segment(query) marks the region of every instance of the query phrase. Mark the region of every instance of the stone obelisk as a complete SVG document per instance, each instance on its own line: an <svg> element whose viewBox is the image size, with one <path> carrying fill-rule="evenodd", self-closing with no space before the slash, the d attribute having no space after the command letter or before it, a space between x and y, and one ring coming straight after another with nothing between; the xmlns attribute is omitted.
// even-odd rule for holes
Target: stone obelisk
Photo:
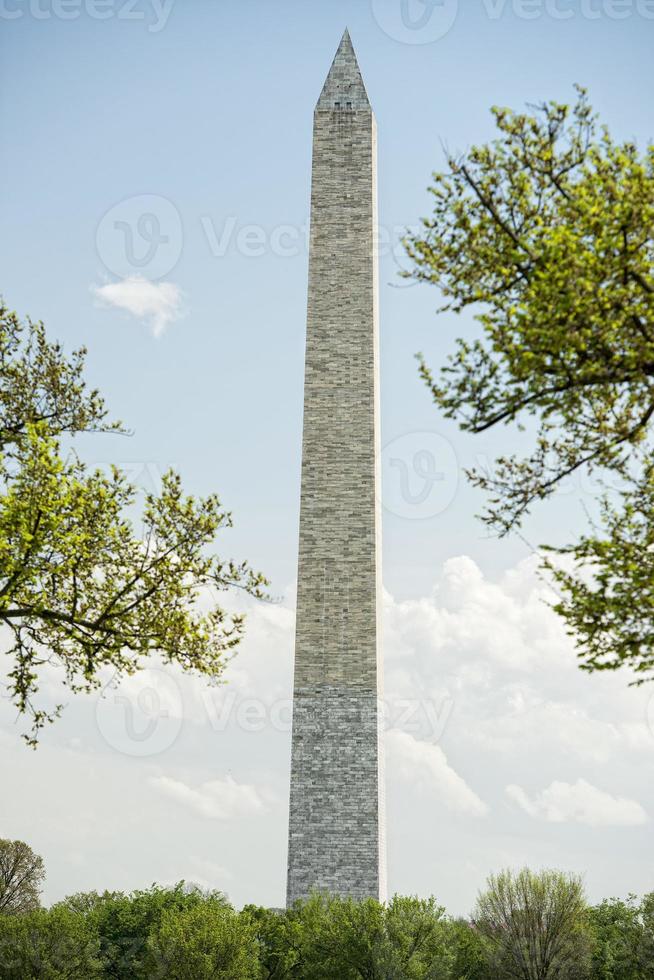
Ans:
<svg viewBox="0 0 654 980"><path fill-rule="evenodd" d="M376 125L348 31L340 43L314 114L309 274L293 719L287 903L320 891L359 899L385 896L385 865L382 760L378 703L381 695L380 602L379 416Z"/></svg>

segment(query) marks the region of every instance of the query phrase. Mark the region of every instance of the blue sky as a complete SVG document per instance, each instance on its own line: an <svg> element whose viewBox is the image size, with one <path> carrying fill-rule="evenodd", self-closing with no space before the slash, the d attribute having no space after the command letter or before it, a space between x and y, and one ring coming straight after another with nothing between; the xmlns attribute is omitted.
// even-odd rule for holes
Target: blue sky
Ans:
<svg viewBox="0 0 654 980"><path fill-rule="evenodd" d="M309 210L312 111L344 27L349 27L378 123L380 224L393 242L428 209L428 175L442 164L444 146L458 151L492 136L490 105L570 99L575 81L587 86L593 103L616 137L652 140L654 3L623 0L506 0L449 0L435 5L423 28L403 27L401 0L303 2L178 0L167 4L110 0L102 9L90 0L3 0L0 4L0 202L5 226L0 245L1 290L10 307L43 321L68 348L87 345L89 377L135 434L91 440L82 447L90 462L121 462L149 489L168 465L176 466L193 492L218 491L236 520L222 548L266 570L280 596L293 587L296 565L307 256L302 243ZM434 314L439 299L433 289L409 286L397 279L398 257L386 253L381 260L382 433L386 461L399 458L409 466L421 448L433 449L443 476L426 508L412 505L397 483L402 467L384 465L384 582L395 603L423 602L444 574L449 625L462 605L450 596L445 563L462 555L477 566L488 589L467 620L493 607L493 587L516 591L524 642L535 620L529 604L538 586L515 587L516 569L546 537L562 540L579 530L593 488L577 483L528 521L524 539L490 540L474 517L482 498L466 487L459 468L519 444L513 432L465 438L437 415L419 381L413 356L419 349L437 366L468 321ZM105 301L130 264L111 228L150 213L160 222L133 243L141 258L153 234L169 237L151 264L130 269L172 289L155 337L153 313L138 316ZM645 724L645 696L625 691L621 678L568 680L547 693L547 705L562 705L578 685L590 726L580 738L596 739L596 725ZM64 771L71 752L99 753L92 714L82 705L60 731L46 736ZM402 813L400 781L390 795L397 808L396 862L396 885L425 891L417 852L400 848L413 834ZM637 775L652 765L653 738L646 758L633 758L633 785L624 785L617 758L603 789L616 797L636 797ZM581 863L593 866L597 888L645 888L649 869L636 881L617 880L592 850ZM249 895L276 902L278 869L259 881L254 870ZM475 749L460 746L453 714L448 759L475 768ZM465 884L446 882L443 891L464 909L484 862ZM191 752L207 755L192 739L175 759L179 780L190 784ZM154 852L151 865L117 882L122 888L164 876ZM89 885L107 857L86 852L77 886ZM8 720L5 746L19 779L25 776L13 726ZM247 739L230 762L236 778L251 779ZM20 808L3 815L0 805L0 829L22 837ZM279 801L284 799L284 739L273 764ZM552 860L576 850L583 832L560 848L546 838ZM508 844L488 849L489 864L514 854ZM415 24L431 11L418 0L406 7ZM524 828L515 830L523 845L535 818L523 805ZM636 841L621 859L626 869L639 867ZM63 866L55 875L52 896L68 890ZM602 782L580 770L557 782ZM272 846L283 850L283 801ZM515 704L517 682L503 676L508 702ZM468 641L455 634L451 654L461 656ZM513 786L509 765L496 782ZM558 780L553 769L533 793ZM501 709L484 701L490 723ZM412 474L411 493L419 494L421 479ZM505 833L501 816L495 817L497 839ZM211 780L210 752L201 778Z"/></svg>
<svg viewBox="0 0 654 980"><path fill-rule="evenodd" d="M304 326L307 258L304 248L292 257L241 254L237 234L253 224L270 236L276 227L306 225L309 201L312 110L344 25L349 24L378 121L380 222L394 239L428 209L428 174L442 162L442 144L457 150L492 135L489 105L569 98L575 80L587 85L599 111L618 136L650 138L651 41L654 24L634 11L628 19L552 19L545 10L536 20L520 19L509 2L494 20L482 3L462 3L451 31L434 43L402 44L381 30L370 3L215 3L187 0L173 4L162 30L147 2L132 11L145 19L126 19L126 5L116 1L111 19L93 20L80 2L78 19L63 21L41 0L51 17L36 21L27 2L4 0L23 15L2 24L2 120L5 133L1 191L5 231L0 254L5 298L16 310L41 318L65 344L89 346L89 374L106 394L110 407L135 430L130 442L97 444L96 455L179 466L188 485L199 491L218 489L235 514L234 548L263 565L280 582L293 578L297 529ZM96 232L104 214L116 204L143 195L161 196L174 204L182 222L179 261L164 277L180 285L186 315L158 341L128 314L95 306L90 285L115 280L96 249ZM381 300L383 442L408 432L436 429L452 440L463 463L494 448L498 437L466 441L436 416L417 378L412 354L423 349L434 365L441 361L460 324L433 316L438 296L429 288L400 289L394 260L382 261ZM471 518L481 501L462 490L444 518L416 528L386 513L385 580L396 591L420 589L432 579L432 562L473 548L486 568L501 568L521 553L521 542L483 544L481 528ZM225 256L213 255L211 233L229 242ZM533 538L545 527L537 517Z"/></svg>

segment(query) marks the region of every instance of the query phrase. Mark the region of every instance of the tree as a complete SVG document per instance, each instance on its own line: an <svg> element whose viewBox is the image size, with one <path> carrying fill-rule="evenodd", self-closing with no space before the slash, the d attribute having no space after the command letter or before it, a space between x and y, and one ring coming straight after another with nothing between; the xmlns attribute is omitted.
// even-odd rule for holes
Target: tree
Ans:
<svg viewBox="0 0 654 980"><path fill-rule="evenodd" d="M239 915L229 905L206 899L199 904L180 910L174 909L165 911L158 926L151 932L148 942L149 962L147 976L151 978L160 977L170 980L251 980L260 976L254 926L246 915Z"/></svg>
<svg viewBox="0 0 654 980"><path fill-rule="evenodd" d="M646 896L640 903L632 894L626 901L608 899L589 909L589 919L593 935L592 980L651 980L654 976L654 935L651 911L654 901L654 895Z"/></svg>
<svg viewBox="0 0 654 980"><path fill-rule="evenodd" d="M188 888L183 881L168 889L155 885L146 890L137 890L128 895L119 892L85 893L70 896L61 904L74 913L84 915L91 929L98 938L99 950L98 954L104 975L115 980L149 980L152 976L152 955L148 945L149 938L157 931L165 915L176 916L209 901L215 906L228 906L226 898L220 892L212 892L206 895L196 888Z"/></svg>
<svg viewBox="0 0 654 980"><path fill-rule="evenodd" d="M505 871L488 879L486 892L479 896L474 916L474 925L487 940L489 961L499 976L521 980L562 980L587 977L590 945L586 903L580 879L553 871L537 873L525 869L517 874Z"/></svg>
<svg viewBox="0 0 654 980"><path fill-rule="evenodd" d="M344 980L389 980L400 977L410 980L445 980L449 977L453 957L447 946L447 932L443 911L433 900L396 897L386 906L372 899L357 902L347 899L315 896L305 903L300 903L288 914L299 926L299 952L295 973L288 974L308 980L330 980L334 977Z"/></svg>
<svg viewBox="0 0 654 980"><path fill-rule="evenodd" d="M252 924L258 948L258 955L262 980L287 980L301 976L302 951L305 932L305 919L300 909L279 910L249 905L245 907L242 914L247 916Z"/></svg>
<svg viewBox="0 0 654 980"><path fill-rule="evenodd" d="M23 914L39 908L41 887L45 878L45 872L42 858L34 853L26 843L19 841L0 840L0 914L11 915Z"/></svg>
<svg viewBox="0 0 654 980"><path fill-rule="evenodd" d="M491 958L487 940L474 925L463 919L455 919L448 924L448 940L453 950L455 958L452 970L452 980L496 980L496 975L489 964Z"/></svg>
<svg viewBox="0 0 654 980"><path fill-rule="evenodd" d="M90 432L125 432L119 423L109 421L102 397L84 384L84 349L67 358L59 344L49 343L42 323L23 322L0 303L0 622L10 637L9 693L19 712L31 716L32 730L26 741L35 746L42 726L57 717L62 705L50 710L36 703L42 669L52 662L63 669L63 683L75 692L98 688L101 668L112 668L117 676L136 672L150 653L214 679L220 677L227 655L241 640L244 620L215 605L208 613L200 610L198 600L211 590L238 587L259 597L266 581L248 567L206 553L217 532L232 523L215 494L202 499L184 496L178 475L165 473L160 494L147 494L143 514L143 535L137 535L127 513L137 491L115 466L109 475L88 469L74 451L74 437Z"/></svg>
<svg viewBox="0 0 654 980"><path fill-rule="evenodd" d="M643 962L647 964L650 972L650 976L645 973L647 980L654 980L654 892L651 892L643 897L640 907L640 914L643 927L642 950Z"/></svg>
<svg viewBox="0 0 654 980"><path fill-rule="evenodd" d="M385 975L389 977L402 976L410 980L445 980L449 978L453 959L449 944L449 935L443 907L438 906L434 897L425 900L412 897L404 897L395 895L385 909L385 925L390 949L387 962L391 967Z"/></svg>
<svg viewBox="0 0 654 980"><path fill-rule="evenodd" d="M499 137L458 157L449 155L447 172L433 174L433 213L406 243L411 266L406 275L439 286L445 300L442 310L476 309L481 336L457 341L457 349L436 378L422 356L419 369L439 408L468 432L481 433L495 426L513 424L534 431L532 452L525 458L511 456L498 459L492 470L469 472L472 482L487 492L489 501L484 520L502 535L517 527L534 502L550 497L565 477L585 467L621 488L617 501L605 492L601 522L587 537L562 549L581 566L572 571L553 570L562 596L556 607L577 641L583 669L615 669L625 664L646 675L654 670L654 472L650 449L654 407L654 145L642 156L633 143L616 144L605 127L600 131L583 88L574 107L552 102L537 107L534 115L493 108Z"/></svg>
<svg viewBox="0 0 654 980"><path fill-rule="evenodd" d="M5 980L99 980L103 975L98 954L98 941L90 925L83 915L61 906L56 906L49 910L39 909L22 916L0 916L0 976Z"/></svg>

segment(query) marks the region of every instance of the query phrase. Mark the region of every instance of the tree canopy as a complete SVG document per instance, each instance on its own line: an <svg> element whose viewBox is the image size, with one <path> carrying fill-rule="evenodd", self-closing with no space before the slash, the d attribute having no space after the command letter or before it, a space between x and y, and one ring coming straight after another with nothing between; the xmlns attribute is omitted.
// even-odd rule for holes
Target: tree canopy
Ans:
<svg viewBox="0 0 654 980"><path fill-rule="evenodd" d="M112 892L75 894L51 907L11 915L0 912L0 975L8 980L103 980L152 980L156 978L222 978L226 980L451 980L608 980L652 980L654 961L654 895L587 906L579 881L559 872L519 872L491 876L470 921L448 917L435 900L396 896L385 904L370 899L360 902L319 894L286 910L247 906L238 912L221 892L207 891L181 883L167 889L157 886L127 894Z"/></svg>
<svg viewBox="0 0 654 980"><path fill-rule="evenodd" d="M25 842L0 839L0 914L20 914L39 908L41 887L45 877L43 861Z"/></svg>
<svg viewBox="0 0 654 980"><path fill-rule="evenodd" d="M150 653L215 679L221 675L227 656L242 639L244 617L227 613L214 599L208 612L199 604L214 592L235 586L260 597L266 580L244 563L223 560L208 550L218 532L231 525L231 517L214 494L201 499L185 495L178 474L165 473L160 493L146 494L139 534L128 512L136 497L136 489L116 466L108 473L89 469L75 452L75 436L88 432L124 433L122 424L110 420L101 395L84 383L84 349L67 358L60 344L49 342L42 322L23 321L0 303L0 636L14 662L8 673L10 696L20 713L31 717L32 727L26 738L33 746L43 725L57 716L62 705L51 708L38 701L43 669L50 664L60 668L64 684L73 691L88 691L100 686L102 668L110 668L119 676L136 672Z"/></svg>
<svg viewBox="0 0 654 980"><path fill-rule="evenodd" d="M406 238L412 278L438 286L445 300L440 311L475 310L481 335L458 339L455 352L437 375L420 355L420 372L440 410L467 431L477 434L504 423L533 431L533 449L525 458L514 454L497 459L492 468L469 471L472 482L487 492L488 506L483 519L501 535L517 528L534 503L552 495L563 479L583 467L611 480L613 492L605 491L602 512L584 537L559 550L573 557L573 570L559 565L552 570L561 596L556 608L578 641L581 666L588 670L617 668L626 664L645 677L654 670L654 476L650 449L654 411L654 145L641 154L634 142L615 142L606 127L600 127L582 88L573 107L552 101L525 113L493 108L499 137L460 156L449 154L446 171L434 174L430 192L434 210L417 233Z"/></svg>
<svg viewBox="0 0 654 980"><path fill-rule="evenodd" d="M479 896L473 919L475 926L488 941L490 958L499 976L521 980L575 979L589 974L591 941L587 920L587 907L582 884L578 878L554 871L533 872L525 868L518 873L504 871L489 878L486 891Z"/></svg>
<svg viewBox="0 0 654 980"><path fill-rule="evenodd" d="M654 975L654 895L650 894L640 901L632 894L626 900L607 899L589 910L589 919L594 936L592 963L594 975L612 980L646 980Z"/></svg>

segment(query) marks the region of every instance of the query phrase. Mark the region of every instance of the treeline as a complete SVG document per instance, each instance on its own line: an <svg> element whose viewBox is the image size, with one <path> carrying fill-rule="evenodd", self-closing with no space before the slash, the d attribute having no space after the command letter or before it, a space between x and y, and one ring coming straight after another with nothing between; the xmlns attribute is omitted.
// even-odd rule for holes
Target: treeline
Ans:
<svg viewBox="0 0 654 980"><path fill-rule="evenodd" d="M586 905L580 880L557 872L505 872L489 879L470 920L453 919L432 899L396 897L385 905L372 900L358 902L317 896L286 911L249 906L237 912L220 892L205 892L181 883L171 888L154 887L127 895L115 892L77 894L46 909L0 913L0 976L5 980L69 980L170 978L174 980L260 980L264 978L306 980L427 980L549 980L583 980L647 980L654 977L654 892L643 899L607 900L596 906Z"/></svg>

